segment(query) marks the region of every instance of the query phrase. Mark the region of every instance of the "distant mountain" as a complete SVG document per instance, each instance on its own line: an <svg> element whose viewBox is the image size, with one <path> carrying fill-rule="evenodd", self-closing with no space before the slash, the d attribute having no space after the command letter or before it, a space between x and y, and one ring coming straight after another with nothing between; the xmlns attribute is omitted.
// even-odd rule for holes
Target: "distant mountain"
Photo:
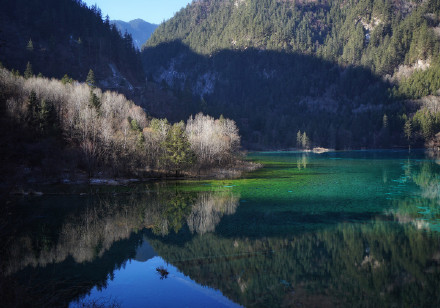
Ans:
<svg viewBox="0 0 440 308"><path fill-rule="evenodd" d="M136 19L129 22L125 22L120 20L112 20L110 23L116 25L123 35L126 32L132 35L134 45L140 50L142 46L150 37L158 26L159 25L149 23L141 19Z"/></svg>

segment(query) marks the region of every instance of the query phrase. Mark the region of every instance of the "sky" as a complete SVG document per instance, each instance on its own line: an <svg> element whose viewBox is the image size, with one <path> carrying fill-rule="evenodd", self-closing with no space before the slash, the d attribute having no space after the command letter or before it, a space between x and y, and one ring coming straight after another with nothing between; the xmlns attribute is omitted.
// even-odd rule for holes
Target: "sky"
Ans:
<svg viewBox="0 0 440 308"><path fill-rule="evenodd" d="M182 8L192 1L190 0L83 0L89 7L95 4L101 9L103 18L108 14L111 20L122 20L127 22L139 18L151 23L160 24L161 22L170 18Z"/></svg>

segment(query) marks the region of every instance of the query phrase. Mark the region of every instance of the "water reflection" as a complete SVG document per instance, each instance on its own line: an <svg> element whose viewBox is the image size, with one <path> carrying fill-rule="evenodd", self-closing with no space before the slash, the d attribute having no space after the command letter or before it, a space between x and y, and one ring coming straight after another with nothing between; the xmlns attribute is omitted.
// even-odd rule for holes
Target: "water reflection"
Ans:
<svg viewBox="0 0 440 308"><path fill-rule="evenodd" d="M238 206L239 202L238 196L230 193L222 194L200 193L192 208L191 214L187 217L187 224L192 234L193 233L202 234L215 231L215 227L220 223L221 218L225 215L230 215L234 214Z"/></svg>
<svg viewBox="0 0 440 308"><path fill-rule="evenodd" d="M440 215L440 166L432 160L400 159L352 160L348 163L334 156L329 163L321 158L317 164L313 155L294 156L288 164L277 164L269 170L273 174L287 166L296 172L292 179L282 172L282 198L274 199L273 189L262 189L273 184L260 179L237 182L237 187L220 181L218 189L208 186L150 185L83 196L48 196L17 201L7 225L0 230L3 247L1 252L0 297L6 306L56 306L106 304L141 306L150 305L173 306L184 303L190 306L233 306L233 302L248 307L328 307L365 306L369 307L440 306L440 234L438 226ZM367 193L358 189L371 182ZM110 296L119 295L115 303ZM341 181L347 176L350 183ZM300 169L309 168L301 174Z"/></svg>
<svg viewBox="0 0 440 308"><path fill-rule="evenodd" d="M421 233L412 226L403 226L386 221L376 221L365 225L353 224L344 224L332 229L285 238L264 238L255 240L238 237L226 238L213 234L195 237L183 246L175 245L152 238L148 241L162 257L201 284L217 288L234 301L248 307L257 306L272 307L287 306L291 307L334 306L347 306L351 305L372 307L426 305L440 302L438 287L440 280L440 250L438 237L425 233Z"/></svg>
<svg viewBox="0 0 440 308"><path fill-rule="evenodd" d="M403 167L405 174L402 181L415 183L420 190L418 193L408 197L395 200L393 209L388 212L394 216L397 221L403 224L413 224L416 228L440 232L440 165L433 161L424 161L416 163L409 161Z"/></svg>
<svg viewBox="0 0 440 308"><path fill-rule="evenodd" d="M143 239L142 230L150 230L151 234L165 236L171 233L178 233L185 225L194 234L202 234L213 231L223 215L233 214L238 206L239 197L229 192L182 192L168 188L152 192L125 194L121 195L103 194L78 198L76 207L72 209L64 216L58 216L55 212L66 197L60 196L33 199L17 204L17 211L20 207L25 212L30 212L31 216L22 218L29 224L23 224L2 236L3 247L0 262L2 271L0 283L1 294L10 297L10 302L19 305L26 305L32 297L38 298L45 305L50 302L55 306L62 306L82 294L89 292L92 287L106 288L108 277L112 277L113 271L125 265L128 259L148 260L156 255ZM47 293L48 281L52 292ZM28 296L21 297L22 292Z"/></svg>
<svg viewBox="0 0 440 308"><path fill-rule="evenodd" d="M222 216L233 214L238 206L239 197L228 192L222 193L205 192L195 193L172 192L168 191L159 194L129 195L122 198L116 198L112 196L99 196L85 201L88 205L67 216L61 224L55 226L44 219L32 230L23 229L20 236L15 235L14 240L9 241L10 245L5 247L6 256L5 261L2 265L8 275L28 266L37 267L42 267L52 263L60 263L70 257L77 263L89 262L103 255L116 242L130 237L132 233L145 228L152 229L154 234L165 236L172 232L177 233L187 223L191 232L201 234L214 231Z"/></svg>
<svg viewBox="0 0 440 308"><path fill-rule="evenodd" d="M298 170L305 169L306 169L308 164L309 164L308 154L306 153L302 153L302 154L297 160L297 166Z"/></svg>

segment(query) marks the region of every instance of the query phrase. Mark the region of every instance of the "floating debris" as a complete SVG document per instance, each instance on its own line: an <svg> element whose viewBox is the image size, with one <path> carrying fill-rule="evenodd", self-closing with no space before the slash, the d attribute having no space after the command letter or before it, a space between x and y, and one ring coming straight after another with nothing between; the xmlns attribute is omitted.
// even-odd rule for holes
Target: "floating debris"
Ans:
<svg viewBox="0 0 440 308"><path fill-rule="evenodd" d="M168 278L169 273L162 265L161 267L157 267L156 270L159 273L161 281L162 280Z"/></svg>

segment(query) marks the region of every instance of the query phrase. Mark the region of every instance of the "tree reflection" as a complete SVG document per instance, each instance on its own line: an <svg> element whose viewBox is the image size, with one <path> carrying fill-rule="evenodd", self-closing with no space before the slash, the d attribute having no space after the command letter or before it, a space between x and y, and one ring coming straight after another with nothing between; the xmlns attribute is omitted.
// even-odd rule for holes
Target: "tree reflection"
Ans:
<svg viewBox="0 0 440 308"><path fill-rule="evenodd" d="M370 306L374 307L397 306L423 306L440 304L440 295L437 291L440 280L440 242L437 234L420 233L414 226L404 226L387 221L378 220L364 225L356 224L344 224L314 233L301 234L287 238L270 238L250 239L237 237L225 238L216 234L208 234L194 237L183 245L174 245L157 238L150 238L149 242L164 259L176 266L184 273L201 284L220 289L227 297L246 307L259 306L272 307L287 306L291 307L330 306Z"/></svg>
<svg viewBox="0 0 440 308"><path fill-rule="evenodd" d="M302 157L298 157L297 162L297 167L299 170L304 169L306 169L308 164L309 164L309 159L307 154L305 153L304 153L300 156Z"/></svg>
<svg viewBox="0 0 440 308"><path fill-rule="evenodd" d="M199 194L190 214L187 219L187 223L191 233L203 234L215 231L215 227L220 223L221 218L225 215L230 215L234 214L238 206L239 202L238 196L228 193L214 194L205 192Z"/></svg>
<svg viewBox="0 0 440 308"><path fill-rule="evenodd" d="M420 190L418 193L413 196L402 199L395 200L393 209L389 211L395 218L398 222L405 224L411 223L419 229L424 229L440 231L440 165L433 161L424 161L418 164L415 164L408 161L404 167L406 179L416 184Z"/></svg>
<svg viewBox="0 0 440 308"><path fill-rule="evenodd" d="M57 215L56 210L65 197L57 197L51 202L45 201L40 212L34 212L32 217L21 217L20 221L33 223L16 225L13 230L2 237L3 247L0 260L1 271L0 278L0 297L5 298L4 303L18 306L30 304L26 302L34 297L40 301L42 305L50 302L54 306L64 306L82 294L89 292L94 285L100 288L105 287L107 279L113 275L113 271L124 265L127 260L136 258L136 248L142 244L142 230L149 229L155 234L165 236L171 232L178 233L187 224L192 233L204 233L213 231L223 215L234 213L238 205L239 197L227 192L185 192L167 187L153 192L122 194L110 194L96 195L82 199L76 204L81 204L64 216ZM54 208L46 206L50 203L54 203ZM48 286L52 291L47 292Z"/></svg>
<svg viewBox="0 0 440 308"><path fill-rule="evenodd" d="M137 248L146 240L160 256L199 284L218 289L226 296L243 306L286 307L358 306L379 307L440 307L440 233L433 231L440 218L440 166L430 161L407 161L397 180L394 173L379 173L378 180L415 189L414 193L404 198L397 194L393 196L391 209L384 214L375 212L351 217L349 209L328 220L312 220L330 213L316 213L300 216L302 212L272 207L262 201L248 204L238 212L239 196L227 190L194 192L168 185L126 194L103 194L76 200L83 205L63 215L55 212L64 197L52 200L54 207L47 207L45 212L35 214L35 221L24 216L13 220L16 225L9 235L4 236L0 262L2 273L0 287L2 301L7 304L25 298L35 305L67 306L69 302L89 292L94 286L105 288L114 271L136 256ZM166 279L166 268L157 268L157 272ZM257 208L264 209L264 216L257 217ZM244 232L253 227L259 232Z"/></svg>
<svg viewBox="0 0 440 308"><path fill-rule="evenodd" d="M10 274L27 266L38 267L53 263L59 263L71 257L78 263L90 261L102 256L114 243L123 239L128 239L132 233L146 228L151 229L155 235L166 236L171 232L178 233L186 223L191 232L201 234L214 231L222 216L233 214L238 206L239 197L229 192L195 192L189 193L177 191L163 190L158 193L136 194L121 197L105 196L98 196L87 200L87 205L64 218L62 224L48 224L49 218L30 229L24 225L21 230L20 235L14 235L14 240L5 241L11 244L4 249L5 256L1 262L6 274Z"/></svg>

